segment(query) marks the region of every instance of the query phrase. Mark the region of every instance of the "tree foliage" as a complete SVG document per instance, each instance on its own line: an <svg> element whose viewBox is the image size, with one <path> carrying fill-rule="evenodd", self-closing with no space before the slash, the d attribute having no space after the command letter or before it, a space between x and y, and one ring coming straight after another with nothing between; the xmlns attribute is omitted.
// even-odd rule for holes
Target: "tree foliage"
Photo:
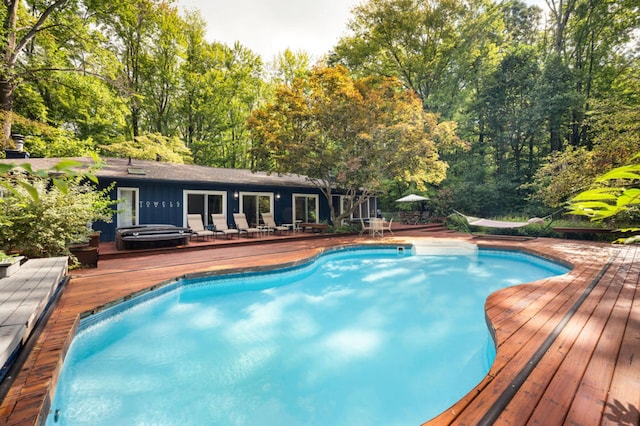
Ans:
<svg viewBox="0 0 640 426"><path fill-rule="evenodd" d="M636 154L632 159L631 163L611 170L596 178L592 187L574 196L569 203L568 214L579 215L588 217L593 221L602 221L624 215L627 220L633 221L636 226L622 230L626 232L640 232L640 226L637 226L640 222L640 166L637 162L640 158L640 154ZM619 240L619 242L630 243L640 242L640 234L631 237Z"/></svg>
<svg viewBox="0 0 640 426"><path fill-rule="evenodd" d="M137 137L133 140L116 143L101 147L101 150L106 156L124 158L128 157L147 160L162 161L181 164L192 162L190 152L179 138L175 137L166 137L159 134L153 134L150 133Z"/></svg>
<svg viewBox="0 0 640 426"><path fill-rule="evenodd" d="M451 123L438 123L438 116L424 112L420 99L411 92L403 89L397 80L386 78L353 79L344 67L315 67L307 78L296 78L291 86L281 86L277 89L274 102L255 112L249 123L254 138L259 144L253 152L264 161L258 166L276 172L291 172L304 174L320 188L330 201L334 187L346 191L349 205L356 207L379 190L385 177L413 184L422 189L426 183L439 183L445 176L446 164L439 159L438 147L462 143L456 137ZM351 214L350 210L342 215L331 214L334 222Z"/></svg>
<svg viewBox="0 0 640 426"><path fill-rule="evenodd" d="M455 207L476 214L545 213L531 210L561 203L581 189L597 174L618 166L637 150L639 97L638 35L640 16L637 0L547 0L538 7L519 0L500 2L493 0L367 0L355 7L345 33L320 66L343 65L356 81L395 79L419 98L425 111L440 114L439 130L469 142L469 150L439 144L437 160L449 164L445 181L426 184L431 198L446 194L437 204L442 212ZM263 140L252 138L246 121L255 111L282 99L281 86L293 88L311 71L307 53L285 50L268 63L238 42L232 45L206 41L206 23L197 11L181 13L173 0L44 0L6 0L1 3L0 117L3 121L3 146L10 146L9 131L26 135L26 149L34 156L79 156L91 153L162 158L220 167L263 168L298 152L279 152L277 157L261 157ZM387 179L398 197L412 185L390 167ZM318 138L299 122L287 131L299 131L298 140ZM343 124L356 116L356 111L344 111ZM345 97L336 91L336 105Z"/></svg>
<svg viewBox="0 0 640 426"><path fill-rule="evenodd" d="M447 117L452 117L456 106L455 100L463 99L469 93L464 86L465 77L484 60L490 59L494 55L491 32L495 24L495 15L489 2L481 1L445 0L435 2L424 0L371 0L356 7L349 25L352 34L340 40L333 52L330 62L343 64L360 76L367 75L393 76L399 79L407 87L419 95L426 110L443 113Z"/></svg>
<svg viewBox="0 0 640 426"><path fill-rule="evenodd" d="M72 161L59 162L52 170L33 170L27 165L2 164L0 171L0 184L3 189L4 196L0 198L0 250L6 252L17 252L30 257L44 257L69 255L69 247L72 243L85 242L93 232L89 224L95 221L110 222L113 214L112 207L114 203L109 196L110 187L102 191L96 191L93 184L86 177L96 178L84 172L76 172L77 163ZM49 176L55 172L53 179Z"/></svg>

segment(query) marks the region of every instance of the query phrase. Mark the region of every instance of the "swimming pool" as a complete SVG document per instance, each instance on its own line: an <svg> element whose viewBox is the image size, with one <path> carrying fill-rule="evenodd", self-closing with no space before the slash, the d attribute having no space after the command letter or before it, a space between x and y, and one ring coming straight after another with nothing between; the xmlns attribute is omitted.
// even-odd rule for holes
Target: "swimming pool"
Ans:
<svg viewBox="0 0 640 426"><path fill-rule="evenodd" d="M178 282L84 319L67 355L47 425L111 424L418 424L436 415L463 396L484 377L494 358L494 349L484 318L484 301L491 292L507 286L564 273L567 269L551 262L522 253L482 250L475 256L414 256L408 251L395 248L353 248L331 252L306 265L277 272L244 274Z"/></svg>

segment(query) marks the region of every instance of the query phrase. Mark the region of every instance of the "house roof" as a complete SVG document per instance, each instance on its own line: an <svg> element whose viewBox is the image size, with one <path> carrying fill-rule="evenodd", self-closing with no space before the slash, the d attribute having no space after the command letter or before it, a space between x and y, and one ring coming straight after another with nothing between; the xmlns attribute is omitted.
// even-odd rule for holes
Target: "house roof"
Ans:
<svg viewBox="0 0 640 426"><path fill-rule="evenodd" d="M196 165L169 163L165 162L120 158L101 158L105 165L95 173L96 177L116 180L121 179L152 181L178 181L204 183L216 183L250 185L275 186L315 187L305 176L290 174L269 174L265 172L254 172L244 169L238 169L216 168ZM28 159L0 160L0 162L19 164L29 163L33 169L49 169L64 159L58 158L26 158ZM89 157L77 157L69 159L81 162L88 167L93 163L93 159Z"/></svg>

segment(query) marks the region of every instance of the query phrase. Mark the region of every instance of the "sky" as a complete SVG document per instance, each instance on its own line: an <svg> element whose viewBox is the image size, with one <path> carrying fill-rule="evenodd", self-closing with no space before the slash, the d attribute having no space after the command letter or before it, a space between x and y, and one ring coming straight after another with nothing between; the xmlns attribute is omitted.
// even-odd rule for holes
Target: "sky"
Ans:
<svg viewBox="0 0 640 426"><path fill-rule="evenodd" d="M319 59L337 44L338 39L347 34L347 23L351 16L350 12L353 7L361 3L361 0L178 0L177 4L183 9L198 9L207 24L207 38L209 42L217 41L231 46L237 41L261 56L264 61L270 61L279 53L288 48L294 52L302 50L310 54L313 59ZM543 0L525 0L531 4L538 4L545 9Z"/></svg>
<svg viewBox="0 0 640 426"><path fill-rule="evenodd" d="M218 41L230 46L236 41L260 55L264 61L270 61L279 53L288 48L293 51L303 50L316 60L328 52L347 31L346 24L350 17L350 11L361 0L178 0L177 4L184 9L198 9L207 23L207 38L209 42Z"/></svg>

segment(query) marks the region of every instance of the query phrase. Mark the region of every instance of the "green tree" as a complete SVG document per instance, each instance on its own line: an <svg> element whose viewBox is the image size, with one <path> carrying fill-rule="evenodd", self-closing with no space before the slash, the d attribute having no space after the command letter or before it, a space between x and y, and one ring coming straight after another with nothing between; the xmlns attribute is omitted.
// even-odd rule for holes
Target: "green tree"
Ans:
<svg viewBox="0 0 640 426"><path fill-rule="evenodd" d="M154 41L149 48L149 57L142 90L144 97L144 117L146 124L143 128L168 136L177 135L178 120L176 116L177 102L180 84L180 64L184 57L186 48L185 35L183 30L186 25L183 19L181 19L176 8L171 7L167 4L161 3L157 7L158 21Z"/></svg>
<svg viewBox="0 0 640 426"><path fill-rule="evenodd" d="M574 196L569 202L568 214L587 216L594 221L603 221L619 216L624 215L636 225L622 230L626 232L640 232L640 227L636 226L640 223L640 166L637 162L640 158L640 153L632 158L631 163L611 170L595 179L592 187ZM640 242L640 235L636 235L623 239L617 240L617 242L632 243Z"/></svg>
<svg viewBox="0 0 640 426"><path fill-rule="evenodd" d="M100 147L102 155L124 158L129 157L133 158L157 161L162 161L181 164L184 163L192 163L191 153L185 146L182 140L175 136L171 137L167 137L159 134L149 133L137 137L133 140L114 143Z"/></svg>
<svg viewBox="0 0 640 426"><path fill-rule="evenodd" d="M269 67L269 82L273 85L291 85L296 78L304 78L308 74L311 69L311 62L308 54L304 52L293 52L289 49L285 49L284 51L277 55L273 63Z"/></svg>
<svg viewBox="0 0 640 426"><path fill-rule="evenodd" d="M183 68L183 77L181 105L181 116L185 117L181 130L193 154L194 163L219 167L252 168L251 142L245 123L262 98L265 86L262 76L262 63L259 57L238 43L231 48L219 43L208 44L203 41L200 33L192 32L190 37L187 58Z"/></svg>
<svg viewBox="0 0 640 426"><path fill-rule="evenodd" d="M96 191L94 184L98 183L93 173L101 164L99 158L94 157L95 163L88 169L78 170L83 165L75 161L67 160L59 162L49 170L32 170L29 164L0 163L0 185L3 190L3 197L0 197L0 251L9 252L17 251L22 254L33 257L69 255L69 244L86 241L93 232L89 224L96 221L110 222L114 212L112 208L115 203L110 199L109 192L112 188Z"/></svg>
<svg viewBox="0 0 640 426"><path fill-rule="evenodd" d="M623 166L635 153L640 152L640 110L638 106L640 99L640 76L638 67L624 67L611 84L614 89L610 98L594 101L587 121L593 146L591 149L585 146L575 148L570 146L562 152L555 152L537 172L532 184L535 193L534 197L542 201L546 205L556 207L565 202L579 192L587 189L592 181L609 170Z"/></svg>
<svg viewBox="0 0 640 426"><path fill-rule="evenodd" d="M259 167L276 172L298 173L305 175L331 200L334 187L346 191L347 203L352 208L337 216L330 201L332 223L338 223L379 189L386 178L413 183L423 190L426 183L438 183L444 178L447 165L439 159L438 148L461 143L455 135L455 127L448 122L438 123L437 115L425 113L419 98L411 92L403 89L396 79L373 78L353 79L343 67L324 68L315 67L308 78L297 78L291 86L281 86L277 89L274 102L255 112L248 123L257 144L253 154L263 159Z"/></svg>
<svg viewBox="0 0 640 426"><path fill-rule="evenodd" d="M0 34L0 48L2 52L2 59L0 63L0 114L3 124L2 148L8 146L13 125L16 90L26 81L35 81L48 77L56 71L76 72L87 71L85 60L88 43L92 39L94 32L89 25L91 21L77 2L65 0L26 3L18 0L4 0L0 12L2 27ZM55 56L49 47L56 47Z"/></svg>
<svg viewBox="0 0 640 426"><path fill-rule="evenodd" d="M408 88L416 92L422 100L427 111L440 112L446 117L452 117L469 92L468 80L477 69L482 68L483 61L491 61L496 54L494 34L501 23L498 9L487 1L448 0L435 2L422 0L371 0L356 7L349 28L353 34L340 40L329 62L343 64L357 75L376 75L397 77Z"/></svg>
<svg viewBox="0 0 640 426"><path fill-rule="evenodd" d="M536 81L529 76L537 75L539 71L536 52L533 47L522 45L513 48L505 55L498 67L486 80L478 96L479 108L483 109L486 125L484 132L485 141L490 145L496 166L495 173L503 178L510 178L516 181L525 181L535 173L537 152L535 143L539 134L540 120L535 109L536 93ZM522 174L523 163L527 165L525 169L526 175Z"/></svg>
<svg viewBox="0 0 640 426"><path fill-rule="evenodd" d="M144 85L146 77L150 74L149 63L150 47L155 42L154 38L161 14L153 0L115 0L104 5L98 9L101 28L108 41L108 48L114 52L119 59L120 69L119 74L113 82L121 97L125 98L128 105L130 132L129 136L134 138L140 135L142 122L144 97Z"/></svg>
<svg viewBox="0 0 640 426"><path fill-rule="evenodd" d="M625 0L613 2L605 0L547 0L552 20L553 43L549 46L545 69L545 80L541 88L541 107L549 112L550 145L552 150L562 150L565 142L573 146L586 146L591 148L593 141L589 139L588 116L593 102L611 96L611 83L617 73L629 66L637 55L633 47L633 40L640 24L640 11L635 0Z"/></svg>

